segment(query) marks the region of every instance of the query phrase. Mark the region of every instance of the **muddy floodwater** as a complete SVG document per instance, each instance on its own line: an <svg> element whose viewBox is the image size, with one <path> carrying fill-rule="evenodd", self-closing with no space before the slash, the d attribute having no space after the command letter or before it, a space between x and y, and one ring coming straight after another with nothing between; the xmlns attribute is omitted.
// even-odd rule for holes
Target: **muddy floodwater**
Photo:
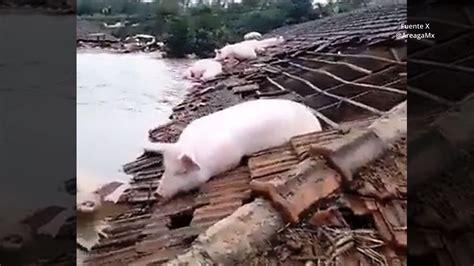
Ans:
<svg viewBox="0 0 474 266"><path fill-rule="evenodd" d="M121 166L140 155L144 144L148 143L147 134L148 130L167 121L172 107L180 101L186 92L186 86L190 85L180 77L183 70L189 65L191 61L157 59L151 54L117 54L87 51L77 51L77 178L85 177L94 179L100 182L115 181L121 181L128 182L129 177L122 172ZM78 239L88 247L96 240L95 226L100 225L103 217L121 210L115 206L105 210L94 217L78 217ZM77 258L82 259L85 254L81 253Z"/></svg>
<svg viewBox="0 0 474 266"><path fill-rule="evenodd" d="M129 179L121 171L121 165L131 161L138 156L141 151L142 145L148 142L147 135L148 130L167 121L173 107L184 96L186 83L179 76L188 62L182 61L169 61L161 59L155 59L152 54L122 54L78 52L77 57L77 159L78 177L85 176L96 179L104 180Z"/></svg>

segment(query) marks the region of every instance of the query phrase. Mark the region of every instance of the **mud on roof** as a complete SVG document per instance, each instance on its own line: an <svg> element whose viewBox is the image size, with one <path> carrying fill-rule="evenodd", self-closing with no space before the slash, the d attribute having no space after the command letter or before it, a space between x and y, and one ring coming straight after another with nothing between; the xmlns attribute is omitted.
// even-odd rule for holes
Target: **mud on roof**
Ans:
<svg viewBox="0 0 474 266"><path fill-rule="evenodd" d="M266 181L292 170L307 156L306 146L319 143L336 143L347 136L347 128L357 128L368 125L372 121L406 99L406 40L397 40L396 35L402 31L399 26L406 18L406 5L367 9L316 21L282 28L271 33L282 35L288 40L282 48L269 49L265 55L254 61L241 63L230 71L226 65L224 74L204 84L187 95L184 100L173 109L170 122L149 131L150 141L174 142L184 127L192 120L247 100L258 98L284 98L302 102L312 108L323 124L324 132L296 137L286 145L256 154L239 167L212 179L197 191L180 196L165 204L157 203L152 193L156 189L163 170L160 156L145 154L136 160L124 166L124 171L131 176L131 189L121 197L121 201L132 206L129 212L109 219L110 226L101 233L103 238L92 250L88 263L92 265L106 264L121 265L132 263L139 265L164 262L184 252L199 234L246 203L252 201L249 181L256 179ZM370 167L362 184L365 190L361 200L369 205L377 194L387 190L403 203L406 179L400 166L390 158ZM391 175L394 170L393 180L378 182L381 176ZM372 232L379 232L377 228L371 227Z"/></svg>

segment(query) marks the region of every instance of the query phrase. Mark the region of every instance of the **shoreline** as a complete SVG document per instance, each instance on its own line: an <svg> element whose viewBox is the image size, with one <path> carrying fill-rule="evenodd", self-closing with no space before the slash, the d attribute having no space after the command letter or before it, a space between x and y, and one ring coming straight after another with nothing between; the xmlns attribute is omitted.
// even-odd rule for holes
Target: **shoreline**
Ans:
<svg viewBox="0 0 474 266"><path fill-rule="evenodd" d="M173 59L178 60L181 58L170 58L162 56L161 52L159 51L143 52L144 51L124 52L123 50L111 49L104 48L98 47L76 47L76 54L84 53L95 54L99 54L104 53L118 55L134 54L147 55L154 57L157 59Z"/></svg>

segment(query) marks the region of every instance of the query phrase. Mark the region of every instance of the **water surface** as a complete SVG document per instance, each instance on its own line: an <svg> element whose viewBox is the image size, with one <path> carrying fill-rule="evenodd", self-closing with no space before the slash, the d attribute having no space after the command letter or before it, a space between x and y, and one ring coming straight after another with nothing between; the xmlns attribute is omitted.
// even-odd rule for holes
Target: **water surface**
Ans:
<svg viewBox="0 0 474 266"><path fill-rule="evenodd" d="M77 57L77 165L78 179L82 176L102 180L120 180L125 181L130 178L122 173L121 166L139 156L143 145L148 142L147 135L148 130L167 121L173 106L178 103L185 92L185 83L179 75L188 62L157 59L148 54L119 54L78 52Z"/></svg>
<svg viewBox="0 0 474 266"><path fill-rule="evenodd" d="M133 160L141 154L143 145L148 143L148 130L161 124L167 122L173 106L177 104L186 92L185 87L190 86L180 77L183 70L191 62L187 61L155 59L151 54L117 54L98 52L82 52L77 52L77 178L88 178L100 183L111 181L121 181L128 182L130 177L124 174L121 169L122 165ZM103 205L102 210L94 215L79 215L77 221L77 234L78 240L84 247L91 247L98 239L97 230L105 226L103 218L124 211L120 206L109 205ZM79 265L87 254L78 249L78 263Z"/></svg>

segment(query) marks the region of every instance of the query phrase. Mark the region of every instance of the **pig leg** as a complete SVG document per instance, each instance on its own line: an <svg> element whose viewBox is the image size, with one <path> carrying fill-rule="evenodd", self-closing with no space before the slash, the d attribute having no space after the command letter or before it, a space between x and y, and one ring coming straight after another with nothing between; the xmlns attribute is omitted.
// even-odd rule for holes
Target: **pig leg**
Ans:
<svg viewBox="0 0 474 266"><path fill-rule="evenodd" d="M237 66L245 60L237 60L236 58L235 63L236 64L232 65L232 67L236 67Z"/></svg>
<svg viewBox="0 0 474 266"><path fill-rule="evenodd" d="M234 56L236 55L231 54L230 56L229 54L228 60L229 66L230 64L229 68L231 68L237 66L240 62L240 60L239 59Z"/></svg>
<svg viewBox="0 0 474 266"><path fill-rule="evenodd" d="M235 57L230 57L230 60L229 60L231 64L230 68L232 68L240 64L241 62L240 60Z"/></svg>

